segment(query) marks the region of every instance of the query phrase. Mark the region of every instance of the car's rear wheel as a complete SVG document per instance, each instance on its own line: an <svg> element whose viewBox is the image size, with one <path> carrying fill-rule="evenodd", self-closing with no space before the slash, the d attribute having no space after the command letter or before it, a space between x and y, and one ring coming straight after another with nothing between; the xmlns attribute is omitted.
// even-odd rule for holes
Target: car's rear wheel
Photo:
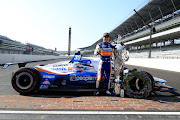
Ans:
<svg viewBox="0 0 180 120"><path fill-rule="evenodd" d="M40 76L37 70L33 68L23 68L19 70L13 75L12 80L12 85L15 90L21 94L28 94L33 92L38 89L40 80Z"/></svg>

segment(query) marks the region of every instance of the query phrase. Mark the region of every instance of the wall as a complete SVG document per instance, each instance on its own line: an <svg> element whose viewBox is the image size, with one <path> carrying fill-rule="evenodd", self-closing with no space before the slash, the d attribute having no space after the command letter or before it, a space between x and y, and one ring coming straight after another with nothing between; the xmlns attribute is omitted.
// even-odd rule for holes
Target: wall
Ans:
<svg viewBox="0 0 180 120"><path fill-rule="evenodd" d="M144 67L153 68L159 69L172 71L176 72L180 72L180 59L156 59L140 58L130 58L129 61L128 61L124 64L131 65L140 66Z"/></svg>
<svg viewBox="0 0 180 120"><path fill-rule="evenodd" d="M9 63L25 62L32 61L46 60L53 59L64 58L68 58L68 56L59 56L45 55L31 55L17 54L0 54L0 64Z"/></svg>

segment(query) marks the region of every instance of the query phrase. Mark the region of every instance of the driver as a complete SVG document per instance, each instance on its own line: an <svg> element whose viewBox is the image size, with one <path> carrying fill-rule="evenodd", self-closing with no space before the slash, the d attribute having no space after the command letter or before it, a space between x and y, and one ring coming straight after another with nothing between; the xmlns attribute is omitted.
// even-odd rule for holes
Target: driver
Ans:
<svg viewBox="0 0 180 120"><path fill-rule="evenodd" d="M111 73L111 64L110 60L111 58L111 54L113 50L114 48L115 50L115 46L110 43L109 44L109 40L110 38L109 33L104 33L102 39L104 40L101 43L97 44L96 48L94 52L94 55L100 55L100 60L98 69L97 78L96 84L96 88L99 88L100 84L101 79L102 81L103 76L105 76L106 80L106 94L110 95L113 94L109 91L110 87ZM100 93L98 92L94 94L96 94L96 95ZM116 55L115 51L114 54L115 55Z"/></svg>

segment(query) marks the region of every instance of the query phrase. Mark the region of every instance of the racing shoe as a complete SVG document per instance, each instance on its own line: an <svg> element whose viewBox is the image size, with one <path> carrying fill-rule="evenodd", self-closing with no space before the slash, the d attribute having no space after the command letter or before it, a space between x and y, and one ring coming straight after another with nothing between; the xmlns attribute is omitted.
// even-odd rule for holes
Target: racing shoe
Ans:
<svg viewBox="0 0 180 120"><path fill-rule="evenodd" d="M101 93L98 92L94 92L94 96L97 96Z"/></svg>
<svg viewBox="0 0 180 120"><path fill-rule="evenodd" d="M112 93L108 90L107 89L106 94L112 96L114 94Z"/></svg>

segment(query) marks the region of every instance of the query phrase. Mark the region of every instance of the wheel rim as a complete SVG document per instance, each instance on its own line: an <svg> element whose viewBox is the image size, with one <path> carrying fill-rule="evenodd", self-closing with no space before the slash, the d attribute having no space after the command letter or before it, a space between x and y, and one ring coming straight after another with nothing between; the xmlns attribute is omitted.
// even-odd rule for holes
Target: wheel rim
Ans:
<svg viewBox="0 0 180 120"><path fill-rule="evenodd" d="M134 93L135 91L139 91L143 89L144 85L143 81L141 79L134 77L133 78L130 82L129 80L129 84L132 91L133 89Z"/></svg>
<svg viewBox="0 0 180 120"><path fill-rule="evenodd" d="M28 89L32 86L33 82L33 78L32 75L26 72L22 72L24 73L20 73L17 77L16 84L20 89Z"/></svg>

